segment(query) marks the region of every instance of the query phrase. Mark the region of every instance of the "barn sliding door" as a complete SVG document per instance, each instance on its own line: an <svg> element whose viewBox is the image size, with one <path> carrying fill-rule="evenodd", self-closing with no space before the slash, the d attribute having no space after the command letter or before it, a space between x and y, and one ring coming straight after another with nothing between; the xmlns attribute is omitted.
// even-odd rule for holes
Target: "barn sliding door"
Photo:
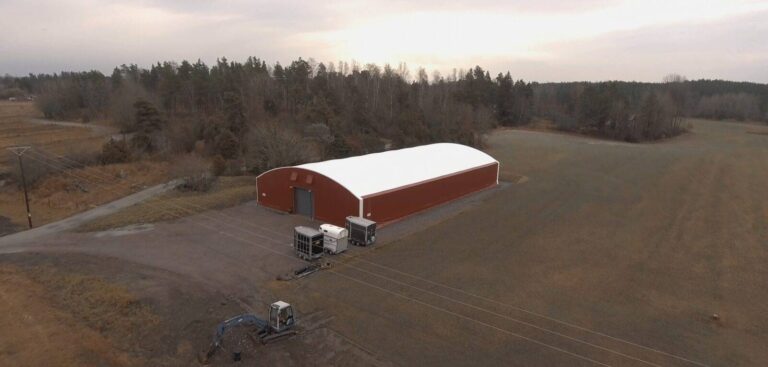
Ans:
<svg viewBox="0 0 768 367"><path fill-rule="evenodd" d="M314 209L312 192L308 190L302 188L294 187L294 210L295 214L303 215L314 219Z"/></svg>

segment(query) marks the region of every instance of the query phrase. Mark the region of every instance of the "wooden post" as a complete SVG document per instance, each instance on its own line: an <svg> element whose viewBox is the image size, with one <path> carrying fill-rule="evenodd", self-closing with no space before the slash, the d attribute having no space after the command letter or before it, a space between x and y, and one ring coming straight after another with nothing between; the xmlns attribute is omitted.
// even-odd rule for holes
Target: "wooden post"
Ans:
<svg viewBox="0 0 768 367"><path fill-rule="evenodd" d="M29 202L27 186L24 172L22 156L26 151L31 148L28 146L24 146L22 147L11 147L7 149L11 151L16 154L18 159L21 176L24 193L24 197L27 214L28 223L29 229L33 228L32 219Z"/></svg>

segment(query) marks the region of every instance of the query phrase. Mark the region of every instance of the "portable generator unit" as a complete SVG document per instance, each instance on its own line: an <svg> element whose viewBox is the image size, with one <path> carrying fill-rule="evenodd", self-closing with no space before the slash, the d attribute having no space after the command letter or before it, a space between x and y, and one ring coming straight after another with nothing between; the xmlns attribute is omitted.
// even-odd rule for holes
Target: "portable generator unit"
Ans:
<svg viewBox="0 0 768 367"><path fill-rule="evenodd" d="M376 239L376 222L360 217L348 216L346 219L346 226L349 236L349 242L355 245L361 246L365 246L374 244Z"/></svg>
<svg viewBox="0 0 768 367"><path fill-rule="evenodd" d="M322 257L324 250L323 243L324 235L319 231L309 227L299 226L294 228L294 248L297 254L297 256L305 260L313 260Z"/></svg>

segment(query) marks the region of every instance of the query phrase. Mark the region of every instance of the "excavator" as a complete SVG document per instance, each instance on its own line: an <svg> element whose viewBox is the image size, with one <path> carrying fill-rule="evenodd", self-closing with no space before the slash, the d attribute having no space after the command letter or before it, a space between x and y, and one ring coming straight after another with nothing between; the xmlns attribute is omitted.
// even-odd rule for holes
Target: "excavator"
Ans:
<svg viewBox="0 0 768 367"><path fill-rule="evenodd" d="M251 335L263 344L285 337L294 335L297 332L293 329L296 323L292 307L291 305L283 301L278 301L271 304L269 308L268 320L262 319L252 314L244 314L236 316L225 321L217 326L212 342L206 354L201 360L206 365L220 347L225 333L232 328L241 326L254 327L254 331Z"/></svg>

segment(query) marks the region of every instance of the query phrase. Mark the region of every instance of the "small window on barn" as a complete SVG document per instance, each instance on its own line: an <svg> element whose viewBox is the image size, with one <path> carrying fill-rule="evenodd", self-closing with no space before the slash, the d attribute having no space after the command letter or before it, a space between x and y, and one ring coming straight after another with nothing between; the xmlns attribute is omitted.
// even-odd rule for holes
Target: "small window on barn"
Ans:
<svg viewBox="0 0 768 367"><path fill-rule="evenodd" d="M290 180L292 181L296 181L297 180L297 176L298 176L297 172L292 172L290 176Z"/></svg>
<svg viewBox="0 0 768 367"><path fill-rule="evenodd" d="M312 184L313 180L313 175L307 175L306 178L305 182L308 184Z"/></svg>

